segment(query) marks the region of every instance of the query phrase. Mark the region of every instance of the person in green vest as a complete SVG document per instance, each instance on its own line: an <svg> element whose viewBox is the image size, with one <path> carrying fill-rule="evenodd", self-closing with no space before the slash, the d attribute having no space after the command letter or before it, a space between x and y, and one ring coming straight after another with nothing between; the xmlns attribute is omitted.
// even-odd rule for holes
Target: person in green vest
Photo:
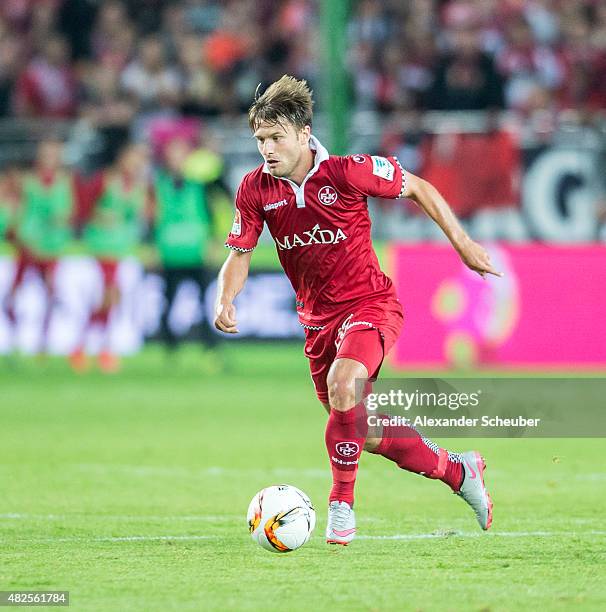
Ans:
<svg viewBox="0 0 606 612"><path fill-rule="evenodd" d="M21 183L21 208L15 220L15 230L14 241L17 251L16 271L7 299L7 314L14 328L16 317L14 307L16 294L23 281L27 270L32 269L39 273L43 281L46 293L40 345L40 352L46 352L48 331L55 298L55 273L58 260L65 251L73 236L72 220L75 207L76 179L63 165L63 143L53 138L39 142L34 168L25 174Z"/></svg>
<svg viewBox="0 0 606 612"><path fill-rule="evenodd" d="M225 164L223 157L214 149L212 141L209 140L202 145L197 147L187 158L184 164L183 175L186 179L201 182L204 186L208 207L212 214L212 222L213 238L222 244L225 236L231 229L233 222L233 199L231 191L226 179Z"/></svg>
<svg viewBox="0 0 606 612"><path fill-rule="evenodd" d="M70 357L70 363L77 372L88 368L88 358L85 351L86 335L95 324L101 328L102 346L98 356L98 363L101 370L109 373L117 371L120 367L119 358L111 351L108 330L111 314L120 301L118 270L121 260L134 253L142 238L144 227L145 212L149 190L146 178L147 150L143 145L129 143L119 151L114 165L107 170L99 173L93 178L88 186L84 216L87 220L84 226L82 236L88 252L97 260L103 283L102 301L90 314L79 343Z"/></svg>
<svg viewBox="0 0 606 612"><path fill-rule="evenodd" d="M179 285L186 280L191 280L198 285L203 308L204 295L215 274L206 264L212 231L212 218L203 183L185 176L187 162L192 150L189 143L182 139L174 139L166 145L164 152L164 167L158 169L155 176L154 187L155 210L154 219L154 235L165 284L165 293L166 303L161 319L161 336L168 349L175 349L178 345L178 338L171 328L169 321L169 316ZM213 350L217 344L217 338L205 315L201 331L203 345Z"/></svg>

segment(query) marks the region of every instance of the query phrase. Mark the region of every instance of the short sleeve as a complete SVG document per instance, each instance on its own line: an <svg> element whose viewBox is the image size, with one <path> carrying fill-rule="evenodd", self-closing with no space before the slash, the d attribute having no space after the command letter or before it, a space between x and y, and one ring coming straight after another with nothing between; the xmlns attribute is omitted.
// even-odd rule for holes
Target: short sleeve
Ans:
<svg viewBox="0 0 606 612"><path fill-rule="evenodd" d="M225 245L233 250L244 252L252 251L256 247L258 239L262 231L264 221L259 209L250 201L245 192L246 189L243 181L238 189L235 201L235 214L232 228L226 240Z"/></svg>
<svg viewBox="0 0 606 612"><path fill-rule="evenodd" d="M403 198L406 191L406 174L399 161L394 155L386 157L362 154L341 157L345 183L364 195L389 199Z"/></svg>

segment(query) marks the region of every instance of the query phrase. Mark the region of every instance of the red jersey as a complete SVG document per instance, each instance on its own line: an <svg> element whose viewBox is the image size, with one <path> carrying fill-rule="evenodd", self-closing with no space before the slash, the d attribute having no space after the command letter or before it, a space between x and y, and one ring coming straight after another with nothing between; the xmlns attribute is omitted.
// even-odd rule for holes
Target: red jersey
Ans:
<svg viewBox="0 0 606 612"><path fill-rule="evenodd" d="M274 240L280 261L296 293L296 305L301 324L307 327L321 327L344 311L364 301L396 297L391 280L381 271L371 240L371 222L367 205L367 197L402 198L405 191L405 174L397 158L365 155L331 156L313 135L309 145L315 152L315 164L299 187L289 179L272 177L264 163L244 177L237 192L234 224L225 245L239 251L253 251L265 222Z"/></svg>

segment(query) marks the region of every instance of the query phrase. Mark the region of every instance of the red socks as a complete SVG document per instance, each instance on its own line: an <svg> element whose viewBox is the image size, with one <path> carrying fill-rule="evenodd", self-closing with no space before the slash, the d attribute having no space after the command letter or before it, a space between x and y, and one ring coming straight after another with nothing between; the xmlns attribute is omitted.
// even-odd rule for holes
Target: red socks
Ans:
<svg viewBox="0 0 606 612"><path fill-rule="evenodd" d="M346 411L339 411L331 409L326 428L325 439L333 476L333 484L330 495L329 501L345 501L352 507L354 498L353 494L359 459L366 439L368 428L365 409L362 403Z"/></svg>
<svg viewBox="0 0 606 612"><path fill-rule="evenodd" d="M463 469L461 456L456 453L450 453L429 440L423 437L413 428L404 426L386 426L383 430L383 437L380 445L373 452L393 461L401 468L424 476L428 478L441 480L450 486L453 491L459 491L463 477Z"/></svg>
<svg viewBox="0 0 606 612"><path fill-rule="evenodd" d="M110 309L108 308L100 308L90 314L89 324L87 325L91 326L95 324L101 325L104 329L107 324L109 319Z"/></svg>
<svg viewBox="0 0 606 612"><path fill-rule="evenodd" d="M438 479L444 482L454 491L459 491L463 477L462 457L458 454L449 452L421 435L412 427L401 426L397 427L384 426L381 444L372 452L393 461L401 468L424 476L431 479ZM346 411L338 411L331 409L326 428L325 439L332 470L333 480L329 501L344 501L353 507L354 489L359 460L368 432L368 425L364 405L360 404Z"/></svg>

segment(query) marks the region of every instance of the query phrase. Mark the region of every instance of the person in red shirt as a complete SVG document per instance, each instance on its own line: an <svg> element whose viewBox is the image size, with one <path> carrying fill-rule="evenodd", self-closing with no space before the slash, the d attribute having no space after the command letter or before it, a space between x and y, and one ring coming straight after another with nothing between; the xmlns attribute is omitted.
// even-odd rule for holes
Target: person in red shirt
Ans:
<svg viewBox="0 0 606 612"><path fill-rule="evenodd" d="M63 165L64 144L53 137L39 142L33 168L20 177L19 191L20 205L16 216L12 241L16 254L16 267L12 282L5 301L6 315L14 332L17 328L16 298L29 269L37 272L43 283L46 295L44 303L41 333L38 352L44 355L47 351L50 323L56 301L56 272L59 261L72 239L74 215L81 185L77 176Z"/></svg>
<svg viewBox="0 0 606 612"><path fill-rule="evenodd" d="M452 453L423 437L412 427L398 426L397 431L369 432L364 403L356 397L356 381L376 380L383 360L400 333L404 317L391 280L381 271L371 240L371 226L366 197L412 198L442 229L466 265L480 274L500 274L492 268L487 251L468 237L442 196L431 184L403 170L397 158L366 155L332 156L311 133L312 97L306 83L285 75L254 100L249 112L249 122L264 163L244 177L237 192L234 224L225 244L232 250L219 273L215 326L224 333L238 333L234 299L246 283L251 256L265 223L275 241L279 259L296 293L297 311L306 336L305 349L317 395L329 414L325 438L333 476L326 535L327 542L348 545L356 534L353 490L362 448L392 460L400 467L446 483L471 505L483 530L490 528L493 506L483 481L484 461L478 452Z"/></svg>
<svg viewBox="0 0 606 612"><path fill-rule="evenodd" d="M41 55L33 58L17 82L15 94L15 108L18 115L53 118L68 118L74 116L76 112L77 86L77 79L69 60L69 46L65 39L58 35L52 35L45 41Z"/></svg>
<svg viewBox="0 0 606 612"><path fill-rule="evenodd" d="M88 333L94 325L100 329L102 336L102 347L98 355L98 365L103 372L114 373L120 370L120 358L111 350L110 319L122 300L118 276L121 261L129 256L134 255L143 232L145 211L148 203L148 185L145 174L147 162L147 148L140 144L127 142L117 153L115 161L112 166L97 173L91 180L80 199L80 224L84 225L82 237L89 253L97 260L103 286L101 300L89 314L88 319L82 329L80 339L70 357L70 364L75 371L80 372L87 370L90 364L85 348Z"/></svg>

